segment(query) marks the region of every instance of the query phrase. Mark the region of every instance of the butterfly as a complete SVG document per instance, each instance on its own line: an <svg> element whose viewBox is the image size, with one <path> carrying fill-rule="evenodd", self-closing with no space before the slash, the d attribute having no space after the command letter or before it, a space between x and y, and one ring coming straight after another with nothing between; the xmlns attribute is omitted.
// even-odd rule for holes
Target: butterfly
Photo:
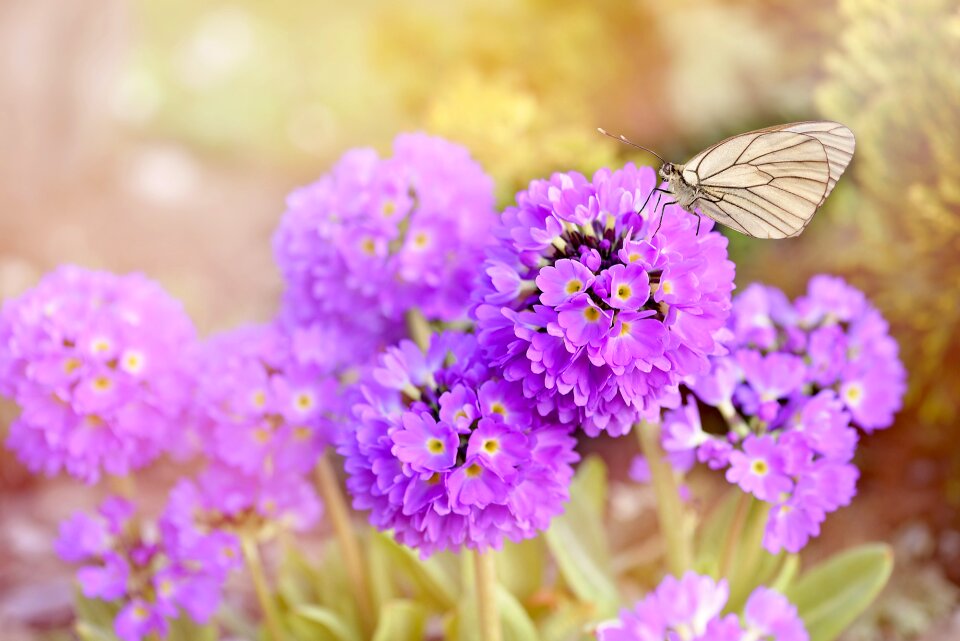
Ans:
<svg viewBox="0 0 960 641"><path fill-rule="evenodd" d="M828 121L812 121L785 124L732 136L700 152L684 164L669 163L653 151L629 141L623 136L616 137L599 128L600 133L652 153L663 162L658 172L667 185L666 189L658 187L650 193L666 194L678 205L689 213L706 216L731 229L756 238L775 239L799 236L830 193L853 157L856 139L850 129L839 123Z"/></svg>

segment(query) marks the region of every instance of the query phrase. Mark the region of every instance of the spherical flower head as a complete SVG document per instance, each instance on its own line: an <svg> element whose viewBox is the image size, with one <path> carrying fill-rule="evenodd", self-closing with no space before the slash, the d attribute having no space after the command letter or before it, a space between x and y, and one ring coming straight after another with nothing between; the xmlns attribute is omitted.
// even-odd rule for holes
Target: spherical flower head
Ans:
<svg viewBox="0 0 960 641"><path fill-rule="evenodd" d="M661 408L679 404L678 385L684 377L709 371L708 356L721 349L717 339L729 312L735 266L727 259L726 241L707 220L697 234L697 218L672 205L663 209L662 220L643 205L657 182L653 170L629 165L618 171L600 170L591 180L572 172L533 182L503 214L496 232L497 243L488 249L483 276L474 295L478 337L489 357L507 380L520 382L524 393L544 412L558 411L562 419L578 422L590 436L605 430L614 435L624 434L638 418L657 419Z"/></svg>
<svg viewBox="0 0 960 641"><path fill-rule="evenodd" d="M5 303L0 314L0 393L11 398L22 408L19 418L12 423L7 444L32 471L53 474L63 470L87 482L96 482L102 474L124 475L151 462L164 451L178 448L184 439L181 430L193 382L185 355L195 338L192 324L180 305L155 283L138 274L122 276L65 265L45 277L35 288Z"/></svg>
<svg viewBox="0 0 960 641"><path fill-rule="evenodd" d="M473 336L451 332L434 335L425 354L408 340L386 351L376 368L362 380L363 401L356 405L357 428L343 432L339 450L346 460L347 484L356 509L370 511L370 522L381 530L391 530L399 541L419 550L424 556L443 550L499 548L505 538L515 541L531 537L545 529L567 500L573 462L577 460L570 428L533 410L518 384L501 379L487 361Z"/></svg>
<svg viewBox="0 0 960 641"><path fill-rule="evenodd" d="M723 342L727 352L711 356L712 371L684 381L700 402L716 407L732 427L728 435L698 435L691 421L668 411L665 425L680 424L664 431L664 448L674 456L693 446L698 459L716 468L726 468L726 479L771 505L763 544L772 554L784 549L797 553L818 531L827 514L848 504L856 492L858 472L852 461L859 438L857 427L866 433L889 426L905 392L905 374L887 324L862 294L837 277L817 276L810 281L806 295L792 302L776 289L753 284L735 298Z"/></svg>
<svg viewBox="0 0 960 641"><path fill-rule="evenodd" d="M294 323L319 322L345 327L345 338L352 340L355 358L367 356L403 337L403 314L414 304L431 320L453 321L465 318L472 280L495 219L492 181L463 147L426 134L404 134L395 138L392 158L381 158L372 148L348 151L326 176L289 194L286 213L274 237L274 254L287 284L283 316Z"/></svg>
<svg viewBox="0 0 960 641"><path fill-rule="evenodd" d="M328 363L308 351L296 349L302 344L300 330L290 333L277 323L246 327L216 336L202 345L197 355L198 369L198 401L200 433L209 460L235 467L246 475L263 478L267 482L276 475L305 474L312 469L324 447L333 441L333 434L346 412L340 381Z"/></svg>
<svg viewBox="0 0 960 641"><path fill-rule="evenodd" d="M808 637L795 608L780 594L764 587L757 588L749 598L742 619L733 613L722 615L730 593L726 580L716 581L710 577L688 572L680 579L670 576L664 578L660 585L632 609L624 609L618 620L602 623L597 629L597 641L741 641L748 639L767 641L807 641Z"/></svg>
<svg viewBox="0 0 960 641"><path fill-rule="evenodd" d="M230 534L210 528L203 530L189 528L165 515L158 524L146 524L135 518L134 506L123 499L110 498L92 515L78 513L62 524L57 550L65 560L85 563L76 573L81 591L87 597L120 602L121 608L113 624L117 636L125 641L139 641L153 632L166 637L170 620L177 618L182 611L199 623L207 622L220 605L223 585L230 571L237 566L240 558L238 540Z"/></svg>

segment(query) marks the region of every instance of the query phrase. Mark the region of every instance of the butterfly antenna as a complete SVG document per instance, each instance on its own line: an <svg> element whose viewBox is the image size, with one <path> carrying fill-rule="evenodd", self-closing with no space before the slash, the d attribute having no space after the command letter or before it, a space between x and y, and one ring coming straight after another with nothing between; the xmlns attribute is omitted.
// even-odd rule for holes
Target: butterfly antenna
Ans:
<svg viewBox="0 0 960 641"><path fill-rule="evenodd" d="M647 152L658 158L662 163L666 163L667 161L654 151L643 146L635 143L629 140L623 135L615 136L611 134L604 129L598 127L597 130L601 134Z"/></svg>

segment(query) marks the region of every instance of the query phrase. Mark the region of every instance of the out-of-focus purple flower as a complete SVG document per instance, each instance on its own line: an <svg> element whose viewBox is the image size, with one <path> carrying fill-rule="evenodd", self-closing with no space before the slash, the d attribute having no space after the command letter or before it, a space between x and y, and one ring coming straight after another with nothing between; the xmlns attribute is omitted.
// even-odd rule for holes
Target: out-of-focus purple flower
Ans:
<svg viewBox="0 0 960 641"><path fill-rule="evenodd" d="M734 300L723 343L727 352L711 356L712 372L684 381L702 403L717 407L731 426L730 435L701 435L688 410L666 413L663 443L668 452L694 447L698 458L716 468L727 467L726 479L772 505L763 543L772 553L783 549L797 553L819 529L827 514L849 503L856 491L857 470L852 461L858 440L857 426L867 433L890 425L905 391L905 373L886 323L861 293L837 278L819 275L810 281L807 294L791 303L779 290L758 285L750 286Z"/></svg>
<svg viewBox="0 0 960 641"><path fill-rule="evenodd" d="M727 257L725 239L707 224L698 236L696 220L675 206L664 209L662 220L649 218L652 207L639 211L656 183L654 171L630 165L618 171L599 170L590 181L578 173L556 174L548 180L534 181L503 214L496 232L498 243L488 248L483 277L474 295L478 337L485 351L507 380L520 382L524 393L544 415L557 410L562 420L576 422L591 436L603 431L616 435L626 433L639 418L656 419L662 407L675 407L679 402L678 385L685 376L709 372L708 356L718 352L717 332L722 330L729 311L734 269Z"/></svg>
<svg viewBox="0 0 960 641"><path fill-rule="evenodd" d="M550 416L544 417L528 405L518 384L502 381L488 363L473 336L450 332L433 336L426 354L407 340L385 352L378 367L362 382L363 401L356 406L357 429L343 432L339 450L344 457L354 508L370 511L370 522L381 530L391 530L399 541L417 549L425 556L444 549L500 547L504 539L526 539L545 529L567 499L573 464L577 459L571 429Z"/></svg>
<svg viewBox="0 0 960 641"><path fill-rule="evenodd" d="M797 612L796 607L789 602L783 595L773 590L763 587L759 587L750 595L744 610L744 620L748 638L761 639L772 639L776 641L807 641L809 637Z"/></svg>
<svg viewBox="0 0 960 641"><path fill-rule="evenodd" d="M121 276L64 265L44 278L34 289L5 303L0 314L0 392L20 405L22 412L11 426L7 444L32 471L53 474L63 470L87 482L96 482L103 473L123 475L150 462L163 452L180 448L185 438L181 430L193 383L185 357L194 339L194 328L180 305L155 283L138 274Z"/></svg>
<svg viewBox="0 0 960 641"><path fill-rule="evenodd" d="M57 550L65 560L84 564L76 574L84 596L120 602L122 607L114 622L116 634L125 641L139 641L152 632L165 636L168 630L168 620L176 618L182 610L199 623L208 621L219 605L227 574L239 564L239 543L233 535L208 524L201 529L169 508L156 527L147 527L135 520L133 506L122 499L112 498L105 502L94 515L78 513L62 524Z"/></svg>
<svg viewBox="0 0 960 641"><path fill-rule="evenodd" d="M670 576L663 579L659 586L631 609L622 610L619 619L601 624L597 629L597 641L658 641L680 639L692 641L741 641L745 639L762 639L766 641L807 641L808 636L794 607L779 593L763 587L756 588L748 600L742 623L736 614L721 615L729 596L729 590L726 580L716 581L709 577L688 572L680 579Z"/></svg>
<svg viewBox="0 0 960 641"><path fill-rule="evenodd" d="M745 491L751 493L761 500L772 501L778 500L781 494L790 492L793 484L787 475L783 459L784 455L774 438L770 436L748 436L743 443L743 449L732 452L730 456L730 466L726 474L727 480L738 485Z"/></svg>
<svg viewBox="0 0 960 641"><path fill-rule="evenodd" d="M493 183L464 147L423 134L404 134L395 138L392 158L380 158L372 148L348 151L328 173L315 182L291 193L287 199L287 210L273 241L275 257L287 284L282 317L295 324L315 323L337 328L353 360L360 363L404 335L403 314L412 306L417 306L429 320L454 321L465 317L472 281L495 220Z"/></svg>
<svg viewBox="0 0 960 641"><path fill-rule="evenodd" d="M311 470L324 447L334 440L334 432L347 411L339 380L327 363L297 351L295 339L276 323L242 328L214 337L202 346L198 355L198 390L197 410L201 414L199 431L209 459L235 467L248 475L267 479L280 474L303 474Z"/></svg>

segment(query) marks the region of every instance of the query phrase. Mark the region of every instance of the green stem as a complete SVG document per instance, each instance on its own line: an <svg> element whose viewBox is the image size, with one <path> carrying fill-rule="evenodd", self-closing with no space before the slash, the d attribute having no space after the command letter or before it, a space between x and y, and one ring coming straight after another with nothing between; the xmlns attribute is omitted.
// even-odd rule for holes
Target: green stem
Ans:
<svg viewBox="0 0 960 641"><path fill-rule="evenodd" d="M747 492L741 492L737 502L737 506L731 527L727 534L726 540L719 567L719 576L729 578L729 573L731 569L738 540L742 534L743 528L750 510L752 497Z"/></svg>
<svg viewBox="0 0 960 641"><path fill-rule="evenodd" d="M419 308L413 307L406 312L405 318L409 336L422 350L426 351L429 346L432 330L428 322Z"/></svg>
<svg viewBox="0 0 960 641"><path fill-rule="evenodd" d="M244 556L265 621L271 641L285 641L285 636L277 608L272 596L264 571L257 542L252 534L241 537L241 542Z"/></svg>
<svg viewBox="0 0 960 641"><path fill-rule="evenodd" d="M375 628L374 611L371 600L364 560L357 538L354 534L349 514L349 509L330 459L331 453L327 451L320 457L316 470L316 480L325 504L328 516L339 544L339 550L342 556L350 585L364 631L370 633Z"/></svg>
<svg viewBox="0 0 960 641"><path fill-rule="evenodd" d="M484 553L474 552L474 570L476 591L475 595L477 607L481 641L502 641L502 631L497 602L497 592L495 560L491 552Z"/></svg>
<svg viewBox="0 0 960 641"><path fill-rule="evenodd" d="M692 547L691 532L686 520L677 482L673 468L665 458L660 443L660 425L643 421L635 427L642 449L650 468L652 485L657 499L657 508L661 533L665 546L668 568L671 573L678 577L692 567Z"/></svg>

